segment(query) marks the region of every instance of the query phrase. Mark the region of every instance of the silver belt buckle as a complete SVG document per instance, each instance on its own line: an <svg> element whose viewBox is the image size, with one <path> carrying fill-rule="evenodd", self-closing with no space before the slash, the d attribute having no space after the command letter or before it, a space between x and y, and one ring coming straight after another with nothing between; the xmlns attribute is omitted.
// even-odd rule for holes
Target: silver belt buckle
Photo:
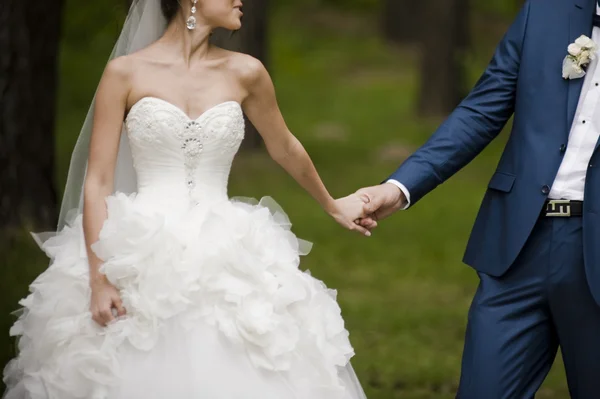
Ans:
<svg viewBox="0 0 600 399"><path fill-rule="evenodd" d="M571 217L571 211L570 200L549 200L548 205L546 211L546 216L557 217Z"/></svg>

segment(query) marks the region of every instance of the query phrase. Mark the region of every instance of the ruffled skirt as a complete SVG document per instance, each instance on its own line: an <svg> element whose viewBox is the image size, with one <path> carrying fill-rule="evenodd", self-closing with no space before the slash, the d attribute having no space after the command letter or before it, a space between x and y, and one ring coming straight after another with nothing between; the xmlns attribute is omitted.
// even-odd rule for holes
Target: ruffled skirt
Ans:
<svg viewBox="0 0 600 399"><path fill-rule="evenodd" d="M120 292L127 314L106 327L100 327L91 319L89 277L81 214L60 232L41 245L52 261L51 266L32 283L30 296L21 301L22 313L10 332L19 338L19 354L5 369L6 399L268 399L356 399L365 397L349 362L354 354L334 292L309 274L298 269L300 256L308 253L311 244L297 239L285 214L269 197L258 203L225 200L210 205L182 208L157 207L132 195L118 194L107 199L108 217L93 250L104 262L101 270Z"/></svg>

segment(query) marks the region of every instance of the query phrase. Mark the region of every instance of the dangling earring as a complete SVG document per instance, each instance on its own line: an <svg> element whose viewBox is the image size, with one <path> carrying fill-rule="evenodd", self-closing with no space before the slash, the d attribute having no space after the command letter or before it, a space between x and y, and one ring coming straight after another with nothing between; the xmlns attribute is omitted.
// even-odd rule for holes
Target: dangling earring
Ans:
<svg viewBox="0 0 600 399"><path fill-rule="evenodd" d="M196 27L196 19L194 15L195 14L197 10L196 6L197 0L191 0L192 4L190 17L187 19L186 24L188 30L194 30Z"/></svg>

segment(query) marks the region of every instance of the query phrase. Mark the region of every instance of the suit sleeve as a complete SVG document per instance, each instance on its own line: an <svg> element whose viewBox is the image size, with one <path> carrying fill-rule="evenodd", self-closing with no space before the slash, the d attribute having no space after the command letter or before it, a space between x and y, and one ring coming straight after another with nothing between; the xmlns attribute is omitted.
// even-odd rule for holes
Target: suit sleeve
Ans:
<svg viewBox="0 0 600 399"><path fill-rule="evenodd" d="M501 131L514 112L517 83L530 6L528 0L497 47L491 61L473 89L424 145L408 158L388 179L400 182L410 194L410 207L466 165L486 147Z"/></svg>

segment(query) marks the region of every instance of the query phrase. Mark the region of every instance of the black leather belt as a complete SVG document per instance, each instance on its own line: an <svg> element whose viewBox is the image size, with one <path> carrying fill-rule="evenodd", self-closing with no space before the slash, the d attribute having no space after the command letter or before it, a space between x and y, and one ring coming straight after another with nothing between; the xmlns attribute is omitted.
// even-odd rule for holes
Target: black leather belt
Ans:
<svg viewBox="0 0 600 399"><path fill-rule="evenodd" d="M582 216L583 212L583 201L571 200L547 200L543 209L542 214L543 217L567 217Z"/></svg>

